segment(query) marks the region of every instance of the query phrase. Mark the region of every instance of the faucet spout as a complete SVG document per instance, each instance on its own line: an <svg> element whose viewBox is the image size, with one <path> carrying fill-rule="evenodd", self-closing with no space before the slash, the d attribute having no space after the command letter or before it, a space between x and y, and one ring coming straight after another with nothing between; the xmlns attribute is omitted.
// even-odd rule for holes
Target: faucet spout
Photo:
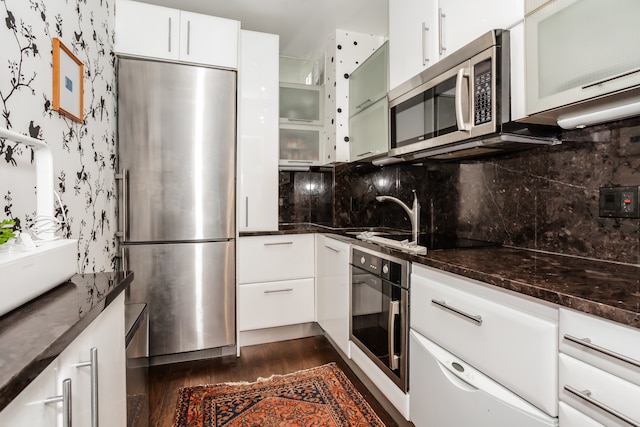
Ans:
<svg viewBox="0 0 640 427"><path fill-rule="evenodd" d="M377 196L376 199L378 202L390 201L394 202L402 207L406 211L409 216L411 222L412 228L412 241L417 243L418 238L419 226L420 211L420 207L415 190L412 190L414 195L413 203L412 208L409 208L407 204L396 198L391 196Z"/></svg>

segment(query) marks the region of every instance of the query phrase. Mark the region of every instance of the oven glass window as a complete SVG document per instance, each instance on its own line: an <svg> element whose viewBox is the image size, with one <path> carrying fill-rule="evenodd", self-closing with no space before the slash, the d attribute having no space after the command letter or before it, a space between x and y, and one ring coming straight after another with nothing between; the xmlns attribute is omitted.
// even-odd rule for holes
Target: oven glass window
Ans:
<svg viewBox="0 0 640 427"><path fill-rule="evenodd" d="M393 303L399 304L401 299L401 288L379 277L352 266L352 302L351 313L352 335L372 353L378 359L385 365L389 366L390 353L393 354L394 350L390 352L389 327L393 325L393 340L397 345L395 353L399 352L399 346L402 340L401 335L401 323L399 315L394 315L395 319L390 319L390 308ZM399 368L392 371L399 377L400 373Z"/></svg>

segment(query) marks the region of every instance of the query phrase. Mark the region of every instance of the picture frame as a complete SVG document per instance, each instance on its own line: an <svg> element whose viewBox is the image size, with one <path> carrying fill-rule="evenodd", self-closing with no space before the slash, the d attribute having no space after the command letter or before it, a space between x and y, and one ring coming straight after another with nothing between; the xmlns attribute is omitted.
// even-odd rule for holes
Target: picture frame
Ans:
<svg viewBox="0 0 640 427"><path fill-rule="evenodd" d="M84 86L83 82L84 64L57 38L53 38L53 68L52 72L53 82L53 92L52 109L75 121L79 122L83 122L83 96Z"/></svg>

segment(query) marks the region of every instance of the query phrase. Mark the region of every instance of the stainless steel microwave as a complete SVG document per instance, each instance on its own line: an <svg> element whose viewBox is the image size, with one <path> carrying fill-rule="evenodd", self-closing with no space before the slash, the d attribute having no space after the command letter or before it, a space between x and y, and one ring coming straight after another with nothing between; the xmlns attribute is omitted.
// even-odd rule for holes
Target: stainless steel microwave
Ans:
<svg viewBox="0 0 640 427"><path fill-rule="evenodd" d="M533 129L541 126L510 122L510 39L508 30L492 30L479 38L443 59L389 93L390 147L389 155L407 160L425 157L431 157L443 159L474 156L535 145L556 143L557 132L546 129Z"/></svg>

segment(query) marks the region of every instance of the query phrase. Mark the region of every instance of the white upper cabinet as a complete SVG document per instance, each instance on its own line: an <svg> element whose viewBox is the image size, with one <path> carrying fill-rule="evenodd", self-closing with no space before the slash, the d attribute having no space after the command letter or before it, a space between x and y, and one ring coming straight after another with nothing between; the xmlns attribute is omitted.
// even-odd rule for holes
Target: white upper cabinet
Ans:
<svg viewBox="0 0 640 427"><path fill-rule="evenodd" d="M270 231L278 229L278 159L279 138L278 119L279 77L279 35L241 30L238 96L238 197L237 206L239 231Z"/></svg>
<svg viewBox="0 0 640 427"><path fill-rule="evenodd" d="M235 69L238 61L238 35L241 24L237 21L183 11L134 1L121 0L116 3L116 36L115 51L119 53L154 58L203 64Z"/></svg>
<svg viewBox="0 0 640 427"><path fill-rule="evenodd" d="M474 1L462 0L402 0L389 2L389 27L390 89L393 89L446 56L454 52L481 35L493 29L509 29L524 19L524 0L478 0Z"/></svg>
<svg viewBox="0 0 640 427"><path fill-rule="evenodd" d="M180 16L180 61L214 65L229 68L237 68L238 58L238 36L240 29L239 21L194 13L181 11Z"/></svg>
<svg viewBox="0 0 640 427"><path fill-rule="evenodd" d="M174 60L179 60L180 14L179 10L132 1L118 1L116 5L116 29L115 52L120 53Z"/></svg>

